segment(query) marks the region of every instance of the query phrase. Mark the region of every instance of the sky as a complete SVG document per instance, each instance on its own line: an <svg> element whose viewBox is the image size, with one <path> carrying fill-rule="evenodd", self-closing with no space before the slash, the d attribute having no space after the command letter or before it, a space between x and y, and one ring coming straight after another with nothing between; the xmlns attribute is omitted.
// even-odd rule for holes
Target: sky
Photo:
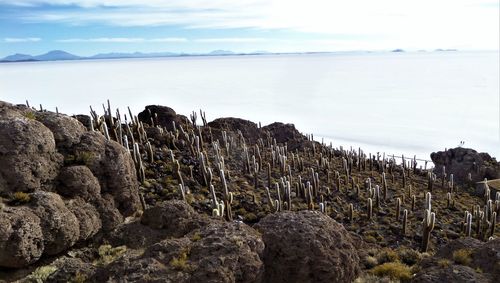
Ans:
<svg viewBox="0 0 500 283"><path fill-rule="evenodd" d="M36 55L58 49L82 56L111 52L179 52L196 53L222 49L238 52L266 51L275 52L313 52L322 51L389 50L401 48L407 50L457 49L462 50L499 50L499 17L500 11L499 0L343 0L132 0L0 0L0 58L15 53Z"/></svg>

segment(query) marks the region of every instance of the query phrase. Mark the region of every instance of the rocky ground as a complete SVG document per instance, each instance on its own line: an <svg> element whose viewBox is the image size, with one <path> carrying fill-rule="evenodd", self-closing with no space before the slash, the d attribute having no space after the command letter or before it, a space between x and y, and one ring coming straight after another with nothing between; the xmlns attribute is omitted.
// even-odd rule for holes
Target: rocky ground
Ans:
<svg viewBox="0 0 500 283"><path fill-rule="evenodd" d="M136 116L112 111L110 106L102 116L92 111L90 116L80 115L76 117L0 102L0 282L297 282L492 282L500 277L500 240L496 222L500 211L500 194L486 184L476 188L476 182L500 177L500 164L487 154L464 148L457 148L431 154L435 169L422 169L409 157L402 164L383 154L366 154L360 149L348 150L314 142L312 136L300 134L292 124L275 123L262 127L252 122L234 118L222 118L207 123L202 112L193 114L188 118L167 107L149 106Z"/></svg>

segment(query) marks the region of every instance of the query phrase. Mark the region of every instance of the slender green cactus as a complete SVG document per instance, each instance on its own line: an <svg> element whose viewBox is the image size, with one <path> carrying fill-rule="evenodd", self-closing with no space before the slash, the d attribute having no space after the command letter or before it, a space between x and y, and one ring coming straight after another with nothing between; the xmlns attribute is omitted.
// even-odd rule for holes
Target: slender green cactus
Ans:
<svg viewBox="0 0 500 283"><path fill-rule="evenodd" d="M397 198L396 205L396 214L395 212L396 221L399 221L400 220L401 206L401 199L399 198Z"/></svg>
<svg viewBox="0 0 500 283"><path fill-rule="evenodd" d="M491 217L490 224L490 235L489 235L490 237L494 236L496 223L497 213L498 212L493 212Z"/></svg>
<svg viewBox="0 0 500 283"><path fill-rule="evenodd" d="M372 198L368 198L367 203L367 216L369 220L372 219L373 209L373 203Z"/></svg>
<svg viewBox="0 0 500 283"><path fill-rule="evenodd" d="M182 197L183 200L186 201L186 192L185 188L183 184L179 184L179 189L181 193Z"/></svg>
<svg viewBox="0 0 500 283"><path fill-rule="evenodd" d="M406 209L404 209L403 214L403 226L402 231L403 235L406 235L407 234L408 222L408 210Z"/></svg>
<svg viewBox="0 0 500 283"><path fill-rule="evenodd" d="M442 168L441 185L442 188L445 188L446 176L446 168L444 165Z"/></svg>
<svg viewBox="0 0 500 283"><path fill-rule="evenodd" d="M466 212L466 218L465 233L467 237L471 237L472 231L472 214L467 211Z"/></svg>
<svg viewBox="0 0 500 283"><path fill-rule="evenodd" d="M447 198L447 208L452 208L454 206L454 202L453 197L451 192L448 192L447 195L446 200Z"/></svg>
<svg viewBox="0 0 500 283"><path fill-rule="evenodd" d="M425 209L423 222L422 241L422 246L421 248L422 252L427 252L428 250L430 239L431 232L433 231L435 224L435 213L430 211L430 209Z"/></svg>
<svg viewBox="0 0 500 283"><path fill-rule="evenodd" d="M266 192L267 193L268 201L268 202L270 206L271 211L275 211L274 201L272 200L270 192L269 187L265 187Z"/></svg>
<svg viewBox="0 0 500 283"><path fill-rule="evenodd" d="M386 175L384 171L382 174L382 179L383 195L384 201L388 200L387 199L388 193L388 188L387 186Z"/></svg>

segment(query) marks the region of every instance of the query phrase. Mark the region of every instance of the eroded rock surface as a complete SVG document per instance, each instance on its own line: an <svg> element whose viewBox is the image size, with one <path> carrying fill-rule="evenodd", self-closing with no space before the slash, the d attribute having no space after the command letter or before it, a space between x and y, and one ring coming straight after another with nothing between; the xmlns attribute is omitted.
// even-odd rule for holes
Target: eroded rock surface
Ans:
<svg viewBox="0 0 500 283"><path fill-rule="evenodd" d="M472 181L475 182L481 181L485 178L490 180L500 178L500 163L498 162L487 153L479 153L473 149L457 147L458 148L449 149L445 151L434 152L430 156L435 165L434 171L438 176L442 176L442 169L445 165L447 175L453 174L455 182L460 183L468 182L467 181L468 174L471 173Z"/></svg>
<svg viewBox="0 0 500 283"><path fill-rule="evenodd" d="M313 211L302 211L298 212L285 212L268 215L254 226L261 233L265 244L264 258L265 266L264 282L352 282L360 271L358 254L353 240L343 226L331 218L321 213Z"/></svg>
<svg viewBox="0 0 500 283"><path fill-rule="evenodd" d="M79 241L89 240L101 231L110 231L123 222L125 217L135 214L139 209L138 184L133 161L129 152L119 144L113 141L107 141L101 133L88 131L78 120L68 116L45 111L37 111L21 105L14 105L0 101L0 172L0 267L20 268L35 262L45 255L56 255L70 248Z"/></svg>

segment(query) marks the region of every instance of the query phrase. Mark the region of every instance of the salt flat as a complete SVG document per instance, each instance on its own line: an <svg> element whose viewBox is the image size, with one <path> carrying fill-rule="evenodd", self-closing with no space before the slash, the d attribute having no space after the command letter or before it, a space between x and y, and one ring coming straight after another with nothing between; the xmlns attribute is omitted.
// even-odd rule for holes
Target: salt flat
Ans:
<svg viewBox="0 0 500 283"><path fill-rule="evenodd" d="M334 146L361 146L370 152L383 151L389 154L402 154L429 159L430 152L456 146L462 141L469 147L488 152L496 157L500 157L499 96L499 52L416 52L412 53L345 53L331 54L191 57L144 59L39 62L0 64L0 99L14 103L23 103L27 98L32 105L43 104L44 108L51 110L58 106L60 111L69 114L88 113L89 105L100 108L100 104L110 99L113 107L120 107L124 114L127 106L137 113L149 104L166 105L185 115L201 108L207 111L207 120L229 116L238 117L266 124L276 121L294 123L301 132L314 134L316 140L333 141Z"/></svg>

